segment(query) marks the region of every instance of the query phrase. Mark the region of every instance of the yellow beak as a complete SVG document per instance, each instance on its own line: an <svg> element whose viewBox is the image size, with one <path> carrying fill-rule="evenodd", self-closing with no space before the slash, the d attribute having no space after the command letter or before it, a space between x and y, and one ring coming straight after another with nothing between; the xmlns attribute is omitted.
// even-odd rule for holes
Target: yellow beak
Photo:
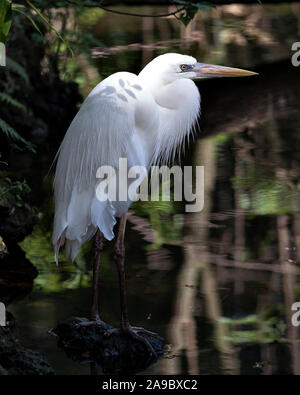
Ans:
<svg viewBox="0 0 300 395"><path fill-rule="evenodd" d="M199 74L199 78L204 77L242 77L247 76L258 75L258 73L246 70L241 69L222 66L208 64L200 63L196 63L195 67L194 65L193 71L197 73L198 76Z"/></svg>

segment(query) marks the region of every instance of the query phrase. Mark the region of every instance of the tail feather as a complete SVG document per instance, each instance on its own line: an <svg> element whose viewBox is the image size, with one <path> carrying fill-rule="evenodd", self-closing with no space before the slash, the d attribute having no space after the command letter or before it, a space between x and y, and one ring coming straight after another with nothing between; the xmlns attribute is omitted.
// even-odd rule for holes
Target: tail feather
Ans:
<svg viewBox="0 0 300 395"><path fill-rule="evenodd" d="M80 192L74 187L72 194L71 200L69 204L63 201L56 201L56 212L54 220L53 241L55 261L58 265L58 257L60 248L66 243L65 248L67 260L75 261L74 260L81 246L93 237L98 227L108 241L114 238L113 228L116 222L114 205L109 201L99 201L96 196L93 197L90 192L84 191Z"/></svg>
<svg viewBox="0 0 300 395"><path fill-rule="evenodd" d="M100 229L104 236L106 240L111 240L114 238L114 234L113 229L116 222L115 213L114 207L110 201L100 201L95 197L93 200L91 208L91 212L92 224Z"/></svg>

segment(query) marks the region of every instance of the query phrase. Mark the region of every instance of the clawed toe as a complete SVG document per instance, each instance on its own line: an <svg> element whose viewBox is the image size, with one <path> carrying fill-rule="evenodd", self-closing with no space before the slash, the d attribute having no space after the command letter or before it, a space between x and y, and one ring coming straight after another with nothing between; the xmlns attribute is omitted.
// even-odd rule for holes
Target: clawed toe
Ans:
<svg viewBox="0 0 300 395"><path fill-rule="evenodd" d="M154 332L153 332L141 327L131 327L134 331L139 333L143 333L149 336L156 338L161 341L164 341L164 339L158 334Z"/></svg>
<svg viewBox="0 0 300 395"><path fill-rule="evenodd" d="M111 328L113 329L109 329L105 331L104 336L107 337L111 336L113 334L120 334L121 332L121 330L116 328Z"/></svg>
<svg viewBox="0 0 300 395"><path fill-rule="evenodd" d="M105 332L105 336L109 336L113 334L126 334L130 335L133 339L137 340L145 344L145 345L153 356L156 358L157 354L150 342L144 337L139 334L140 333L153 337L157 338L158 340L163 341L164 339L156 333L152 332L141 327L127 326L125 328L119 329L116 328L110 329Z"/></svg>
<svg viewBox="0 0 300 395"><path fill-rule="evenodd" d="M145 338L139 335L138 333L143 333L142 328L135 329L137 328L133 327L128 327L130 328L126 328L124 332L127 333L133 338L145 344L145 345L153 356L155 359L157 356L157 355L153 347L149 341Z"/></svg>
<svg viewBox="0 0 300 395"><path fill-rule="evenodd" d="M95 319L95 320L88 321L84 321L80 322L75 325L76 329L83 327L97 326L105 328L106 326L107 328L107 324L103 321L99 319Z"/></svg>

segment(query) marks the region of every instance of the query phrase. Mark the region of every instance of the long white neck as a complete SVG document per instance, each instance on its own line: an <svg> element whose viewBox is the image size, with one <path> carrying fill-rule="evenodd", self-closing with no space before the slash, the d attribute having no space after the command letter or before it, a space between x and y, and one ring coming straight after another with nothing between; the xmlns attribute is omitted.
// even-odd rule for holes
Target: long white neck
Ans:
<svg viewBox="0 0 300 395"><path fill-rule="evenodd" d="M174 160L176 152L181 150L187 138L187 141L192 133L200 111L200 95L198 89L192 80L184 78L176 80L170 83L162 83L158 80L152 82L143 76L143 84L151 93L158 107L159 113L159 129L157 134L156 149L153 159L153 162L161 161L166 163Z"/></svg>

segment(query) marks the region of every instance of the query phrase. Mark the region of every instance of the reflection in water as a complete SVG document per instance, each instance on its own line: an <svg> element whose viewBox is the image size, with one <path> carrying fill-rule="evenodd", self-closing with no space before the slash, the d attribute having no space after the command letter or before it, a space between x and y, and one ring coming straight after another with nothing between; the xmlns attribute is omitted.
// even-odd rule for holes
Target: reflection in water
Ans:
<svg viewBox="0 0 300 395"><path fill-rule="evenodd" d="M144 373L173 374L183 373L196 374L235 373L258 374L287 373L300 374L299 330L291 325L291 304L300 298L299 278L300 274L300 169L299 144L300 118L299 114L300 94L295 83L297 76L289 61L291 42L300 41L300 5L294 4L281 6L250 6L232 5L220 7L210 15L201 14L186 29L173 19L124 19L101 12L96 19L80 19L80 30L93 25L93 32L106 46L93 49L94 60L83 54L77 57L75 71L69 76L80 83L85 94L100 79L118 70L137 72L154 56L165 51L186 52L205 62L252 69L259 64L261 78L254 82L210 81L199 84L203 105L202 130L197 141L184 156L186 164L205 165L205 208L201 213L185 214L179 202L144 202L135 204L128 220L126 265L127 271L129 313L134 323L162 334L168 341L164 357ZM47 200L40 206L44 219L21 244L28 258L39 270L32 295L9 306L18 321L19 336L25 345L40 347L52 363L57 373L81 374L90 372L88 365L79 365L67 359L47 334L48 329L70 316L87 316L91 294L91 248L86 245L77 258L74 266L68 263L55 268L50 241L51 214ZM110 249L104 253L100 273L100 292L103 320L117 326L119 316L118 283ZM39 183L52 160L49 152L49 163L27 165L28 181L33 173L37 179L33 191L39 196ZM61 63L62 73L72 68L69 60Z"/></svg>

